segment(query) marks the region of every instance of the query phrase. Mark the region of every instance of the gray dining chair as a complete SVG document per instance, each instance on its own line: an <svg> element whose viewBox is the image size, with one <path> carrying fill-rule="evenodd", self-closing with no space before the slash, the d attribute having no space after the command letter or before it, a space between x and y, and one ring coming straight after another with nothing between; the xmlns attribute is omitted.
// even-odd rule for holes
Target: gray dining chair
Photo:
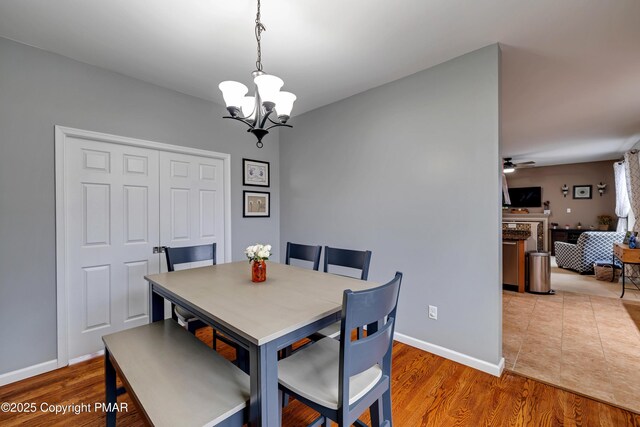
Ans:
<svg viewBox="0 0 640 427"><path fill-rule="evenodd" d="M310 426L330 425L329 420L337 422L339 427L354 425L365 426L357 418L369 408L372 426L392 426L390 376L391 378L392 347L399 292L403 273L397 272L394 278L386 284L372 289L357 292L345 290L343 296L341 334L347 336L358 327L367 326L367 337L353 341L349 339L335 340L327 337L278 362L279 391L292 396L321 414Z"/></svg>
<svg viewBox="0 0 640 427"><path fill-rule="evenodd" d="M285 264L291 265L291 260L294 259L305 261L313 262L313 270L318 271L319 269L322 246L318 245L316 246L292 243L287 241ZM279 351L279 358L287 357L292 354L294 346L290 345Z"/></svg>
<svg viewBox="0 0 640 427"><path fill-rule="evenodd" d="M164 247L167 266L167 270L171 272L175 271L175 267L178 265L195 262L211 260L212 265L216 265L216 243L195 246L181 247ZM194 315L188 311L172 303L171 313L174 320L179 320L185 325L187 330L194 334L199 329L207 326ZM213 348L216 349L216 334L214 329L213 340Z"/></svg>
<svg viewBox="0 0 640 427"><path fill-rule="evenodd" d="M363 251L357 250L334 248L325 245L324 272L329 272L330 266L334 266L347 267L356 270L360 270L360 280L368 280L369 267L372 253L368 250Z"/></svg>
<svg viewBox="0 0 640 427"><path fill-rule="evenodd" d="M312 262L313 264L313 270L318 271L319 269L322 246L315 246L299 244L288 242L287 241L285 264L290 265L291 259L295 259Z"/></svg>
<svg viewBox="0 0 640 427"><path fill-rule="evenodd" d="M212 265L216 265L216 243L209 244L184 247L165 247L165 252L167 264L167 268L169 272L175 271L175 265L211 260ZM181 321L189 332L195 334L198 329L208 326L193 314L179 306L172 303L172 319ZM217 341L219 340L232 347L236 350L238 364L244 363L245 351L239 344L227 337L219 334L214 328L213 330L212 345L213 349L217 349Z"/></svg>
<svg viewBox="0 0 640 427"><path fill-rule="evenodd" d="M372 252L368 250L363 251L357 250L334 248L325 245L324 268L324 272L329 272L331 266L347 267L354 270L359 270L359 276L354 277L363 280L368 280L368 275ZM325 337L338 338L340 335L340 322L336 322L324 328L313 335L310 339L317 340ZM363 331L359 328L357 332L359 338Z"/></svg>

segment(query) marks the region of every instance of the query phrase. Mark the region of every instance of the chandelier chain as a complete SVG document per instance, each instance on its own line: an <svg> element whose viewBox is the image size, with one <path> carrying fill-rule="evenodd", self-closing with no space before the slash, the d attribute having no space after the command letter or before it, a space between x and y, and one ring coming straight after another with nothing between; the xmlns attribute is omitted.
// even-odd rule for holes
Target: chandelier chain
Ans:
<svg viewBox="0 0 640 427"><path fill-rule="evenodd" d="M260 0L257 0L257 12L255 22L255 35L257 43L257 53L256 68L258 71L262 71L261 52L261 33L266 30L266 29L260 20L261 18L260 7L261 5Z"/></svg>

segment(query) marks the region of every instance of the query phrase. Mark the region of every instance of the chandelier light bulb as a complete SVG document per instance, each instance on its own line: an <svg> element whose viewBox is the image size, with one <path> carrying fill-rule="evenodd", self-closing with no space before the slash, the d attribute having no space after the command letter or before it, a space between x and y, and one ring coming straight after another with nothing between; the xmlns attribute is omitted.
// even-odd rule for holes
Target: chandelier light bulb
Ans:
<svg viewBox="0 0 640 427"><path fill-rule="evenodd" d="M258 88L258 92L262 101L263 105L267 111L271 111L275 105L277 95L284 84L283 80L274 75L264 74L254 77L254 82Z"/></svg>
<svg viewBox="0 0 640 427"><path fill-rule="evenodd" d="M290 117L293 106L293 104L297 98L293 93L288 92L284 91L280 91L276 96L276 108L278 116L282 123L286 123L286 122Z"/></svg>
<svg viewBox="0 0 640 427"><path fill-rule="evenodd" d="M243 99L248 92L248 88L243 84L238 82L232 81L224 81L219 84L219 88L223 94L223 97L228 110L233 115L232 109L234 110L236 115L242 105Z"/></svg>

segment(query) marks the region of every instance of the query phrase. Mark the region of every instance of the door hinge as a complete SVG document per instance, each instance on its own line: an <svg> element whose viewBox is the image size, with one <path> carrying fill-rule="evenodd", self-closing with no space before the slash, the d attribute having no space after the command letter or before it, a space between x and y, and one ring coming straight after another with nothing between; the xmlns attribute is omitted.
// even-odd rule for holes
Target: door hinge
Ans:
<svg viewBox="0 0 640 427"><path fill-rule="evenodd" d="M165 253L166 246L155 246L157 247L153 247L153 254Z"/></svg>

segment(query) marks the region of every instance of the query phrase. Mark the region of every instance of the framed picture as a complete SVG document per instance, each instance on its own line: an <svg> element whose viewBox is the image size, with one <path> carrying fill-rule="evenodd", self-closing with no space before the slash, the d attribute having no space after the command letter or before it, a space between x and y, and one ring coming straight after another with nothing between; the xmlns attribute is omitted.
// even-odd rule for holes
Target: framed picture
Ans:
<svg viewBox="0 0 640 427"><path fill-rule="evenodd" d="M243 194L243 217L270 217L270 192L244 191Z"/></svg>
<svg viewBox="0 0 640 427"><path fill-rule="evenodd" d="M251 186L270 187L270 163L251 159L243 159L243 186Z"/></svg>
<svg viewBox="0 0 640 427"><path fill-rule="evenodd" d="M638 232L627 231L624 238L623 243L625 245L629 243L629 240L632 234L637 237L638 233Z"/></svg>
<svg viewBox="0 0 640 427"><path fill-rule="evenodd" d="M574 185L573 188L573 199L591 199L592 197L592 185Z"/></svg>

